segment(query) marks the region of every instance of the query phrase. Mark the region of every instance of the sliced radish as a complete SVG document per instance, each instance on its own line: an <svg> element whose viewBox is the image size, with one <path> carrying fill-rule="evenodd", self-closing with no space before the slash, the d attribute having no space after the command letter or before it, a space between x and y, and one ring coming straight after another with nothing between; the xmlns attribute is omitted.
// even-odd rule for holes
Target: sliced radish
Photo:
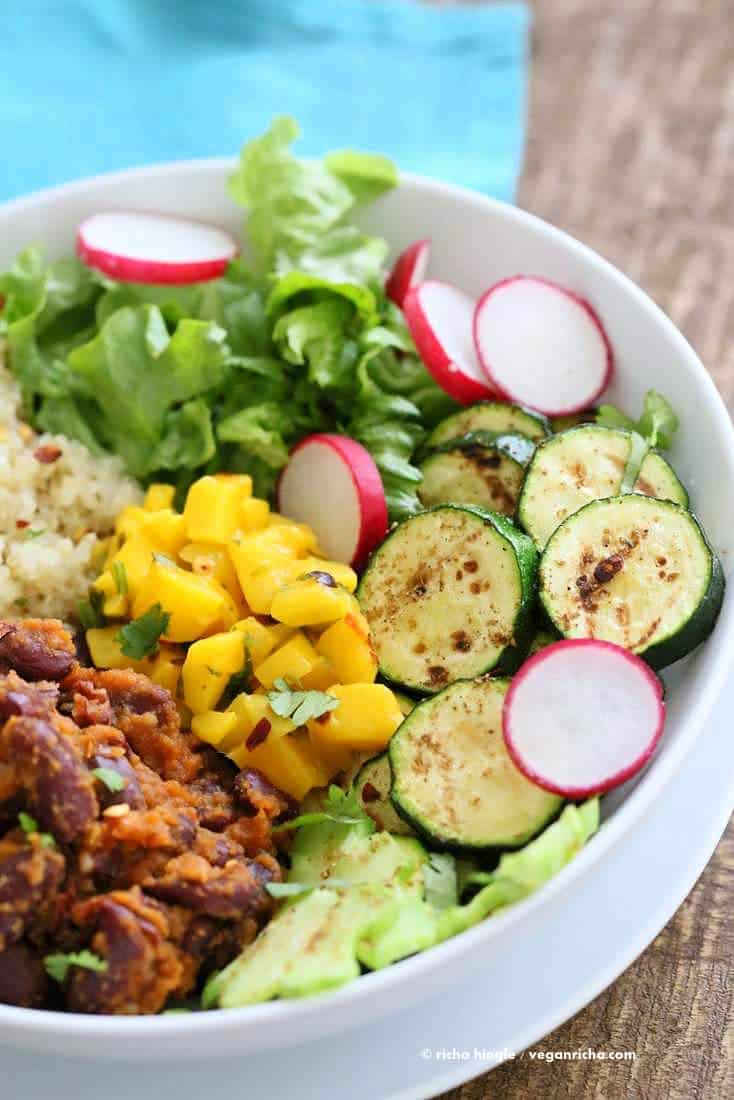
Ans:
<svg viewBox="0 0 734 1100"><path fill-rule="evenodd" d="M150 284L185 284L211 279L222 275L239 250L235 239L219 228L203 223L154 213L111 211L92 215L79 225L77 240L77 253L86 264L118 280Z"/></svg>
<svg viewBox="0 0 734 1100"><path fill-rule="evenodd" d="M325 433L308 436L295 447L280 478L278 489L278 507L284 515L308 524L316 533L320 547L328 558L361 566L372 548L386 536L388 524L388 515L384 490L379 472L370 453L354 439L341 435Z"/></svg>
<svg viewBox="0 0 734 1100"><path fill-rule="evenodd" d="M409 290L403 302L404 315L419 354L436 381L449 395L462 404L469 404L493 395L478 359L472 337L472 327L475 305L471 297L457 288L437 280L427 280Z"/></svg>
<svg viewBox="0 0 734 1100"><path fill-rule="evenodd" d="M613 368L612 348L598 315L586 300L553 282L539 277L518 275L495 284L479 299L474 316L474 337L478 357L490 383L498 393L509 401L529 407L550 416L565 416L587 408L594 403L610 382Z"/></svg>
<svg viewBox="0 0 734 1100"><path fill-rule="evenodd" d="M665 717L662 684L642 659L617 644L584 638L553 643L530 658L514 677L505 699L503 711L503 734L510 756L526 777L544 789L576 800L614 788L638 772L651 756L662 733Z"/></svg>
<svg viewBox="0 0 734 1100"><path fill-rule="evenodd" d="M422 282L426 277L430 254L430 239L422 239L411 245L398 256L387 279L385 286L385 291L388 297L397 305L402 308L406 294L414 286Z"/></svg>

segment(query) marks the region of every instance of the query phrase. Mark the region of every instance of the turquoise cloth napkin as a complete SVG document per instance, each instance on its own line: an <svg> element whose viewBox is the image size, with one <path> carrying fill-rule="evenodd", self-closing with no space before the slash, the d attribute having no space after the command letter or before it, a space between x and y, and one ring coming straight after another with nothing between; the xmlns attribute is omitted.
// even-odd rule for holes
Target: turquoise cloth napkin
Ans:
<svg viewBox="0 0 734 1100"><path fill-rule="evenodd" d="M524 4L439 8L403 0L34 0L8 0L0 17L0 132L4 138L0 174L0 199L79 177L150 162L236 153L244 140L264 130L273 114L293 113L305 133L300 149L308 154L348 146L389 153L405 168L462 183L511 200L521 165L524 137L528 15Z"/></svg>

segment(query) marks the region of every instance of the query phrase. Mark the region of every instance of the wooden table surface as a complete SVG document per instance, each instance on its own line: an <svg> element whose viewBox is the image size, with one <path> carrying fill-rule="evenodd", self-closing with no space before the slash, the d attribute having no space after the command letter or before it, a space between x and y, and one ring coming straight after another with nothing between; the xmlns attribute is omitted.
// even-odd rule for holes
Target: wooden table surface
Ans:
<svg viewBox="0 0 734 1100"><path fill-rule="evenodd" d="M528 151L519 204L578 236L630 275L670 314L702 357L730 408L734 410L734 3L730 0L536 0ZM612 1049L637 1051L635 1063L515 1061L444 1096L446 1100L724 1100L734 1093L734 827L731 823L712 861L675 918L630 969L583 1011L536 1046L543 1050Z"/></svg>

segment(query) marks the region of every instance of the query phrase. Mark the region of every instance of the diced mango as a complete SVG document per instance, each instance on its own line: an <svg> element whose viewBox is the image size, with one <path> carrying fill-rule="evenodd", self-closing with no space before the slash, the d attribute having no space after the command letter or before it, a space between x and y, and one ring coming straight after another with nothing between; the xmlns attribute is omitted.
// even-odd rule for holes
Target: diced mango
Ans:
<svg viewBox="0 0 734 1100"><path fill-rule="evenodd" d="M241 519L241 528L244 532L249 533L259 531L267 526L270 509L267 501L263 499L250 497L242 501L240 513Z"/></svg>
<svg viewBox="0 0 734 1100"><path fill-rule="evenodd" d="M221 748L223 743L229 738L236 729L237 721L236 715L227 711L221 712L209 711L201 714L194 715L191 720L191 728L194 734L202 740L215 747Z"/></svg>
<svg viewBox="0 0 734 1100"><path fill-rule="evenodd" d="M194 642L189 648L182 669L183 699L194 715L201 714L216 707L231 677L242 669L245 661L244 636L236 630L224 633L218 633Z"/></svg>
<svg viewBox="0 0 734 1100"><path fill-rule="evenodd" d="M318 759L327 770L331 779L339 773L348 770L354 760L354 752L349 748L342 745L336 745L322 737L318 723L313 723L309 728L309 736L311 744Z"/></svg>
<svg viewBox="0 0 734 1100"><path fill-rule="evenodd" d="M229 753L230 757L239 768L258 768L277 787L297 800L301 800L310 789L325 785L328 781L328 770L319 761L307 736L296 734L279 738L270 738L250 751L244 744Z"/></svg>
<svg viewBox="0 0 734 1100"><path fill-rule="evenodd" d="M107 571L111 575L117 591L117 586L114 580L114 566L117 562L123 567L129 596L134 598L153 564L156 547L140 529L128 538L110 560ZM94 583L94 587L98 587L102 581L100 577Z"/></svg>
<svg viewBox="0 0 734 1100"><path fill-rule="evenodd" d="M184 517L169 508L148 512L141 524L140 530L150 541L154 546L155 550L174 558L187 541L187 535Z"/></svg>
<svg viewBox="0 0 734 1100"><path fill-rule="evenodd" d="M361 626L353 614L348 614L343 620L335 623L322 634L316 643L315 649L331 661L336 673L336 679L343 684L373 683L378 671L377 659L368 637L362 630Z"/></svg>
<svg viewBox="0 0 734 1100"><path fill-rule="evenodd" d="M102 611L106 617L115 618L126 616L128 607L127 596L119 592L117 578L110 572L105 571L94 581L92 587L103 595Z"/></svg>
<svg viewBox="0 0 734 1100"><path fill-rule="evenodd" d="M236 622L232 629L239 632L243 637L246 649L254 666L265 659L274 648L276 643L271 634L269 627L251 616Z"/></svg>
<svg viewBox="0 0 734 1100"><path fill-rule="evenodd" d="M138 661L125 655L117 638L120 628L119 624L98 628L92 628L86 631L86 640L94 667L103 668L123 669L128 668L148 674L152 671L153 662L149 657Z"/></svg>
<svg viewBox="0 0 734 1100"><path fill-rule="evenodd" d="M146 513L145 509L138 506L131 505L124 508L117 517L115 524L115 532L125 538L128 538L139 530L144 522L146 517Z"/></svg>
<svg viewBox="0 0 734 1100"><path fill-rule="evenodd" d="M179 559L189 565L194 573L201 576L211 576L228 592L243 617L247 614L247 609L235 570L226 547L220 546L213 543L188 542L178 552Z"/></svg>
<svg viewBox="0 0 734 1100"><path fill-rule="evenodd" d="M189 487L183 514L189 540L227 544L241 525L241 502L251 495L252 487L251 479L246 475L217 476L201 477Z"/></svg>
<svg viewBox="0 0 734 1100"><path fill-rule="evenodd" d="M403 720L403 715L393 693L383 684L336 684L328 692L339 700L339 705L333 710L308 722L309 732L313 731L323 743L359 750L379 750L385 747L393 734Z"/></svg>
<svg viewBox="0 0 734 1100"><path fill-rule="evenodd" d="M245 741L250 737L257 726L264 720L270 726L262 728L262 734L268 737L278 738L293 732L296 728L290 719L275 714L264 694L250 694L243 692L236 697L227 709L237 716L237 735L240 740Z"/></svg>
<svg viewBox="0 0 734 1100"><path fill-rule="evenodd" d="M176 647L161 645L158 653L153 661L151 670L149 674L153 682L166 689L175 697L177 693L184 659L183 651Z"/></svg>
<svg viewBox="0 0 734 1100"><path fill-rule="evenodd" d="M175 495L175 486L164 483L154 483L149 486L145 495L143 506L145 510L151 511L155 511L172 508Z"/></svg>
<svg viewBox="0 0 734 1100"><path fill-rule="evenodd" d="M319 553L319 549L316 534L307 524L303 524L289 518L279 513L271 512L268 521L268 527L273 528L297 528L300 532L300 539L303 544L305 553Z"/></svg>
<svg viewBox="0 0 734 1100"><path fill-rule="evenodd" d="M339 678L332 663L326 657L321 656L311 670L306 674L300 678L300 685L305 690L311 690L324 691L337 682Z"/></svg>
<svg viewBox="0 0 734 1100"><path fill-rule="evenodd" d="M299 633L295 635L253 669L255 676L264 687L270 688L276 679L282 678L291 683L295 683L308 674L318 663L320 657L305 635Z"/></svg>
<svg viewBox="0 0 734 1100"><path fill-rule="evenodd" d="M271 623L267 628L273 643L272 649L277 649L296 633L296 629L281 623Z"/></svg>
<svg viewBox="0 0 734 1100"><path fill-rule="evenodd" d="M277 591L272 601L270 613L273 618L290 626L299 627L331 622L343 618L351 610L351 597L347 591L329 582L323 583L318 579L309 577L294 581L284 586Z"/></svg>
<svg viewBox="0 0 734 1100"><path fill-rule="evenodd" d="M133 605L133 617L138 618L157 603L171 616L165 637L172 642L192 641L222 627L230 616L225 592L214 583L178 567L155 559L136 595ZM236 615L229 622L235 621Z"/></svg>
<svg viewBox="0 0 734 1100"><path fill-rule="evenodd" d="M358 579L356 573L346 564L326 559L310 556L302 560L303 572L297 576L304 576L311 572L324 572L333 577L337 584L346 589L350 594L356 590Z"/></svg>
<svg viewBox="0 0 734 1100"><path fill-rule="evenodd" d="M262 615L270 615L273 600L278 590L291 580L293 572L293 562L285 561L281 564L264 565L245 575L238 574L242 587L243 594L248 606L254 613Z"/></svg>

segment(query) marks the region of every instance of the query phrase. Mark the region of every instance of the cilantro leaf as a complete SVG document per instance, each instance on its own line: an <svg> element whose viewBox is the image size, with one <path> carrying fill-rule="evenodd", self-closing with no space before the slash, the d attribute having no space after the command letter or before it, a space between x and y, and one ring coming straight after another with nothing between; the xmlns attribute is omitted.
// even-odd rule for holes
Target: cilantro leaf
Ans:
<svg viewBox="0 0 734 1100"><path fill-rule="evenodd" d="M23 832L28 835L38 832L38 823L32 816L22 811L18 815L18 821Z"/></svg>
<svg viewBox="0 0 734 1100"><path fill-rule="evenodd" d="M653 390L649 390L645 396L643 413L638 423L638 430L643 437L647 439L651 447L659 446L665 449L671 447L672 439L679 426L679 420L666 398Z"/></svg>
<svg viewBox="0 0 734 1100"><path fill-rule="evenodd" d="M120 629L115 639L119 644L124 655L136 660L140 660L157 652L159 638L167 630L170 620L170 614L162 609L160 603L156 603L137 619L132 620Z"/></svg>
<svg viewBox="0 0 734 1100"><path fill-rule="evenodd" d="M92 971L96 973L105 973L108 968L107 962L92 952L87 950L77 952L53 954L44 957L44 966L47 973L52 979L60 983L65 980L70 967L74 966Z"/></svg>
<svg viewBox="0 0 734 1100"><path fill-rule="evenodd" d="M220 709L226 709L239 694L249 691L253 668L249 647L245 637L245 659L240 670L229 677L228 681L220 700L219 705Z"/></svg>
<svg viewBox="0 0 734 1100"><path fill-rule="evenodd" d="M627 430L633 431L637 430L637 423L615 406L608 404L602 404L598 408L595 419L597 424L611 428L621 428Z"/></svg>
<svg viewBox="0 0 734 1100"><path fill-rule="evenodd" d="M111 768L103 767L99 767L92 770L92 775L103 783L111 792L116 793L124 789L125 785L125 780L120 774Z"/></svg>
<svg viewBox="0 0 734 1100"><path fill-rule="evenodd" d="M128 594L128 585L126 569L123 562L117 560L112 563L112 571L118 593L123 596Z"/></svg>
<svg viewBox="0 0 734 1100"><path fill-rule="evenodd" d="M22 830L27 836L38 835L42 846L48 848L56 848L56 841L52 834L40 831L38 823L31 815L21 811L18 815L18 821Z"/></svg>
<svg viewBox="0 0 734 1100"><path fill-rule="evenodd" d="M613 405L600 405L596 417L596 423L613 428L621 428L636 432L643 438L649 447L669 448L680 422L666 398L652 389L645 394L642 416L636 422Z"/></svg>
<svg viewBox="0 0 734 1100"><path fill-rule="evenodd" d="M267 697L272 710L279 716L289 718L298 726L303 725L307 722L331 711L338 707L340 700L324 692L316 691L302 691L292 689L284 679L280 678L275 680L274 685L275 690L271 690Z"/></svg>
<svg viewBox="0 0 734 1100"><path fill-rule="evenodd" d="M313 824L322 824L326 822L334 822L345 825L353 825L367 823L374 824L371 819L363 810L358 798L357 792L352 789L345 791L333 783L329 788L323 810L308 812L274 827L272 832L278 832Z"/></svg>
<svg viewBox="0 0 734 1100"><path fill-rule="evenodd" d="M95 589L90 589L88 601L80 601L77 607L77 611L80 623L85 630L96 628L102 626L105 620L102 610L104 598L101 592Z"/></svg>
<svg viewBox="0 0 734 1100"><path fill-rule="evenodd" d="M457 903L457 877L455 857L448 853L438 853L432 852L422 868L425 892L425 900L436 909L444 909Z"/></svg>

